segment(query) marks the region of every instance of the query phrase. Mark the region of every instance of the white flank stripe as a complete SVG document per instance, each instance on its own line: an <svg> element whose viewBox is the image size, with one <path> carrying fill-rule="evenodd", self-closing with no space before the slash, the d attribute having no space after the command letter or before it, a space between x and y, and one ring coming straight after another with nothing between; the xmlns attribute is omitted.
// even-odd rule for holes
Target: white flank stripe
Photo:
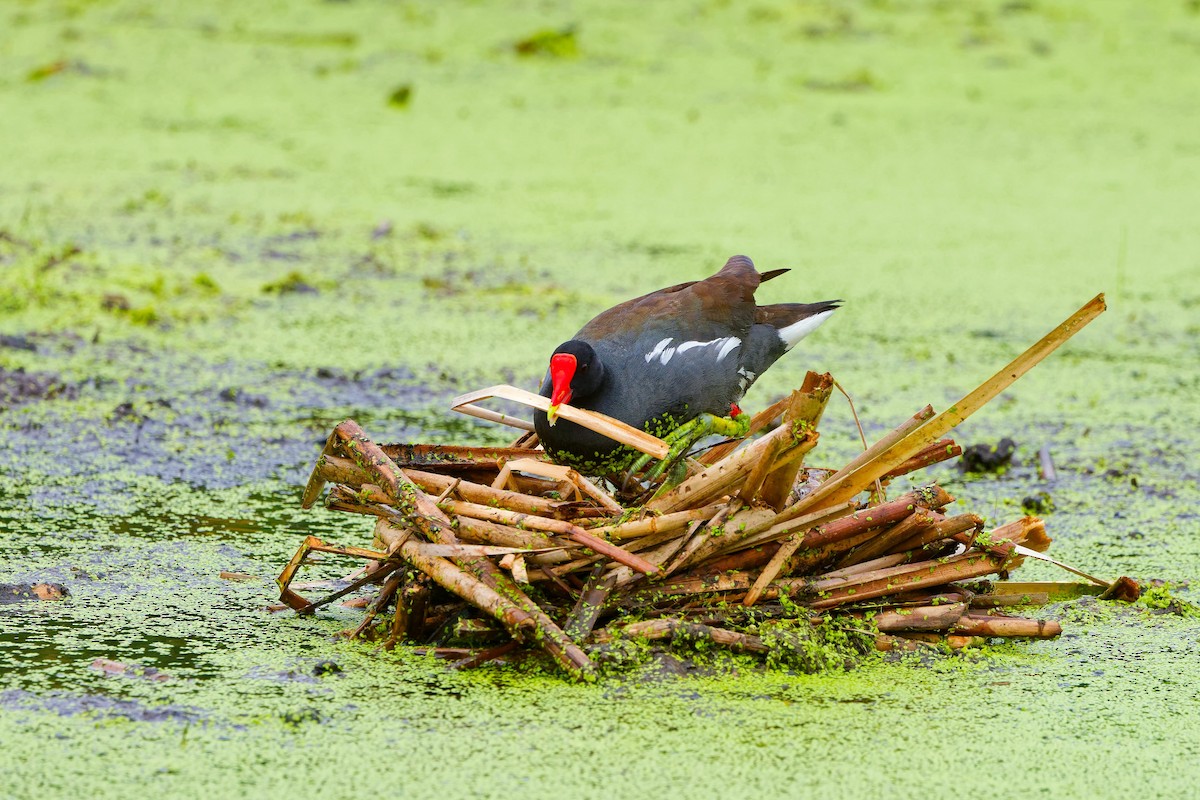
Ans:
<svg viewBox="0 0 1200 800"><path fill-rule="evenodd" d="M646 354L645 361L648 363L661 354L663 350L672 340L672 337L668 337L657 343L650 353Z"/></svg>
<svg viewBox="0 0 1200 800"><path fill-rule="evenodd" d="M722 361L731 352L741 344L741 340L736 337L728 337L728 340L724 343L719 352L717 358L718 363Z"/></svg>
<svg viewBox="0 0 1200 800"><path fill-rule="evenodd" d="M673 338L666 338L657 343L653 349L643 357L648 364L657 357L662 365L666 365L676 353L682 354L692 349L719 346L716 356L718 363L724 359L730 352L741 344L741 340L735 337L722 337L707 341L699 341L691 340L682 342L676 346L669 346Z"/></svg>
<svg viewBox="0 0 1200 800"><path fill-rule="evenodd" d="M706 347L719 342L724 341L725 340L720 338L705 342L695 341L689 341L681 343L676 349L680 353L686 352L687 350L699 347Z"/></svg>
<svg viewBox="0 0 1200 800"><path fill-rule="evenodd" d="M778 335L784 344L786 350L790 350L793 346L821 325L837 309L830 309L807 318L777 330Z"/></svg>

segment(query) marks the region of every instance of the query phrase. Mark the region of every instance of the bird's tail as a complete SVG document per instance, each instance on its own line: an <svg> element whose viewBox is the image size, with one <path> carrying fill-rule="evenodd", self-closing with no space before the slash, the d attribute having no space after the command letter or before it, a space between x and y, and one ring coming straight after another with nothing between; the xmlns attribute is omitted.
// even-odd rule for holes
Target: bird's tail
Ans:
<svg viewBox="0 0 1200 800"><path fill-rule="evenodd" d="M788 350L827 320L843 301L832 300L813 303L790 303L760 306L756 310L756 323L769 325L774 328Z"/></svg>

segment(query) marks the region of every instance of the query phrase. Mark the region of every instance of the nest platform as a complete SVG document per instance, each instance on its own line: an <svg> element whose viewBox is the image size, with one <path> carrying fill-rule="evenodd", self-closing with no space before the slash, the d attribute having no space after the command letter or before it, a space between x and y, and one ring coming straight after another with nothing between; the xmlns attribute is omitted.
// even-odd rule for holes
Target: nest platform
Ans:
<svg viewBox="0 0 1200 800"><path fill-rule="evenodd" d="M1083 593L1131 599L1139 590L1127 577L1112 582L1082 574L1088 583L1015 584L1007 578L1028 557L1044 559L1051 540L1041 519L1027 516L990 529L978 514L951 512L952 496L934 482L887 497L891 482L962 454L948 433L1105 309L1102 294L958 403L939 414L927 405L838 470L806 467L834 382L829 374L808 373L802 387L752 417L747 439L722 443L685 462L686 474L675 486L646 481L637 476L587 476L550 461L528 432L508 448L376 444L353 419L335 426L305 488L302 503L307 509L322 499L331 512L362 514L372 520L369 547L345 546L308 536L278 578L283 603L303 614L372 585L379 588L350 635L432 649L464 668L538 647L570 676L585 680L595 674L594 657L618 640L687 638L755 654L802 647L820 627L832 625L876 649L965 648L993 638L1052 638L1062 632L1059 623L1012 614L1012 607L1037 605ZM300 568L314 552L367 561L362 577L325 597L309 601L291 586ZM564 406L561 415L658 457L666 451L662 441L606 418ZM455 400L458 410L525 428L521 420L476 405L495 396L537 407L546 400L511 387L493 387Z"/></svg>

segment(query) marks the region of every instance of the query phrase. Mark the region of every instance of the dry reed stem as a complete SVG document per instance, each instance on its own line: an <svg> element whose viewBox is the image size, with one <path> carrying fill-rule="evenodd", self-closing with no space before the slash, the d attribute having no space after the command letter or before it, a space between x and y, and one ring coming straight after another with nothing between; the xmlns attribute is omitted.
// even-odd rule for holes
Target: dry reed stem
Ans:
<svg viewBox="0 0 1200 800"><path fill-rule="evenodd" d="M365 632L378 614L384 610L404 580L403 570L394 570L388 577L377 596L368 607L360 624L354 628L350 634L350 638L358 638Z"/></svg>
<svg viewBox="0 0 1200 800"><path fill-rule="evenodd" d="M817 600L805 604L814 609L832 608L840 605L947 583L1005 571L1019 565L1020 559L1004 560L986 553L970 552L937 562L923 562L907 566L887 576L866 580L848 581L823 591ZM805 582L800 585L815 588L815 582Z"/></svg>
<svg viewBox="0 0 1200 800"><path fill-rule="evenodd" d="M944 519L917 532L904 541L896 544L889 549L889 553L913 551L923 547L928 547L945 539L954 537L967 532L980 530L983 526L984 520L976 514L964 514Z"/></svg>
<svg viewBox="0 0 1200 800"><path fill-rule="evenodd" d="M632 539L660 532L679 530L685 527L693 521L709 519L726 504L716 503L699 508L680 511L667 514L651 516L641 520L620 523L589 529L592 534L614 540Z"/></svg>
<svg viewBox="0 0 1200 800"><path fill-rule="evenodd" d="M816 430L830 398L834 381L829 373L818 374L809 371L798 393L793 393L785 410L782 424L791 424ZM778 459L764 481L762 488L758 493L760 500L777 511L784 509L790 497L797 475L803 464L804 453Z"/></svg>
<svg viewBox="0 0 1200 800"><path fill-rule="evenodd" d="M836 502L854 497L877 479L940 438L998 395L1069 339L1106 309L1104 295L1100 294L995 374L954 404L885 452L864 465L825 497L830 502Z"/></svg>
<svg viewBox="0 0 1200 800"><path fill-rule="evenodd" d="M445 559L426 559L405 541L398 545L401 554L413 564L419 559L449 579L457 587L467 586L462 578L469 569L475 580L471 587L474 595L489 601L503 593L502 623L516 636L518 631L530 626L536 631L539 644L576 678L589 678L595 671L586 655L565 637L557 626L517 585L486 558L462 559L458 561L459 568ZM348 420L336 426L333 433L343 441L341 445L355 460L357 464L381 482L380 486L396 507L405 524L421 531L427 538L442 544L458 544L450 520L419 487L408 480L389 457L372 442L355 422ZM388 520L382 519L376 522L376 531L403 532ZM524 616L506 623L514 608Z"/></svg>
<svg viewBox="0 0 1200 800"><path fill-rule="evenodd" d="M777 458L784 449L785 443L784 438L773 438L770 444L760 454L737 491L735 496L744 502L749 502L755 498L769 474L776 464ZM799 462L795 467L799 469Z"/></svg>
<svg viewBox="0 0 1200 800"><path fill-rule="evenodd" d="M369 584L382 581L399 566L397 562L383 562L378 569L354 581L345 587L318 600L307 603L304 607L296 609L297 613L306 614L312 613L318 608L328 604Z"/></svg>
<svg viewBox="0 0 1200 800"><path fill-rule="evenodd" d="M523 640L532 635L537 626L531 615L476 577L447 559L435 556L427 556L422 552L418 542L408 536L406 530L395 525L387 519L379 518L374 529L376 536L407 561L448 591L466 601L501 623L515 637Z"/></svg>
<svg viewBox="0 0 1200 800"><path fill-rule="evenodd" d="M916 507L939 508L949 503L953 499L939 487L935 485L915 492L910 492L895 500L865 509L852 515L824 525L801 536L795 532L791 533L771 557L766 566L743 600L744 606L754 605L771 582L779 575L789 573L789 562L801 548L819 551L822 560L835 551L837 543L842 542L857 534L873 528L898 522L908 516Z"/></svg>
<svg viewBox="0 0 1200 800"><path fill-rule="evenodd" d="M721 528L726 522L730 515L741 509L741 500L733 499L726 504L694 533L689 534L686 538L686 543L664 569L664 575L670 575L680 570L694 561L697 554L712 537L715 530Z"/></svg>
<svg viewBox="0 0 1200 800"><path fill-rule="evenodd" d="M858 512L858 505L854 500L845 503L821 509L799 517L790 516L783 522L776 522L782 514L774 514L747 526L745 530L731 535L720 541L717 551L722 555L770 544L772 554L778 540L792 534L802 534L819 525L823 525L841 519ZM764 562L770 558L768 554Z"/></svg>
<svg viewBox="0 0 1200 800"><path fill-rule="evenodd" d="M618 420L599 413L563 404L558 408L558 416L601 434L620 443L661 460L669 454L669 446L660 439ZM453 410L528 430L532 427L526 420L508 417L475 405L479 401L497 397L510 400L545 412L549 410L550 402L548 398L509 385L497 385L461 395L450 402Z"/></svg>
<svg viewBox="0 0 1200 800"><path fill-rule="evenodd" d="M656 566L572 523L508 511L502 509L461 501L448 500L441 506L461 517L470 517L517 526L517 525L567 536L571 540L631 569L646 574L657 572Z"/></svg>
<svg viewBox="0 0 1200 800"><path fill-rule="evenodd" d="M886 480L901 476L937 463L961 456L963 450L951 439L942 439L928 446L893 469L884 474L881 479Z"/></svg>
<svg viewBox="0 0 1200 800"><path fill-rule="evenodd" d="M797 449L806 452L816 445L817 437L816 431L805 431L797 434L788 426L781 426L739 451L711 466L645 505L648 510L666 513L707 503L729 492L748 475L761 455L773 446L776 439L789 439L785 453Z"/></svg>
<svg viewBox="0 0 1200 800"><path fill-rule="evenodd" d="M905 541L914 533L945 518L942 514L926 509L913 510L910 515L894 525L882 531L876 536L851 550L839 561L837 565L846 567L875 559L896 549L895 545Z"/></svg>
<svg viewBox="0 0 1200 800"><path fill-rule="evenodd" d="M967 610L967 604L963 602L941 605L923 606L902 610L890 610L879 613L873 621L880 632L916 631L946 631L956 624Z"/></svg>
<svg viewBox="0 0 1200 800"><path fill-rule="evenodd" d="M574 641L581 642L590 635L604 608L605 604L615 585L615 579L611 577L604 577L602 568L597 568L592 572L580 593L578 600L564 628L565 633Z"/></svg>
<svg viewBox="0 0 1200 800"><path fill-rule="evenodd" d="M445 473L476 472L483 471L494 472L499 470L505 461L520 458L545 458L543 451L524 448L500 447L482 447L404 443L380 444L381 450L401 468L432 469Z"/></svg>
<svg viewBox="0 0 1200 800"><path fill-rule="evenodd" d="M819 507L847 501L859 493L858 491L835 500L829 499L863 466L877 459L924 424L934 416L932 406L927 405L911 417L857 456L821 484L814 492L800 500L784 512L798 515Z"/></svg>
<svg viewBox="0 0 1200 800"><path fill-rule="evenodd" d="M966 614L952 627L955 633L972 636L993 637L1015 637L1045 639L1058 637L1062 631L1061 624L1052 620L1038 620L1019 617L995 616L980 616L973 614Z"/></svg>

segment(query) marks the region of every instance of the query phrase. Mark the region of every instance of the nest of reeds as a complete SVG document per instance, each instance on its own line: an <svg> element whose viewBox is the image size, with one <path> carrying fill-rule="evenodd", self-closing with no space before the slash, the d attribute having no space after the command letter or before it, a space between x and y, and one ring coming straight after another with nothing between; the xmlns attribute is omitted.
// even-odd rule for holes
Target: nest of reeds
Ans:
<svg viewBox="0 0 1200 800"><path fill-rule="evenodd" d="M979 515L949 511L953 498L934 483L886 499L889 482L962 453L946 434L1105 309L1101 295L961 401L938 415L928 405L837 471L806 468L833 385L831 376L809 373L801 388L753 417L747 439L720 444L686 463L687 475L676 486L648 485L636 479L610 482L550 462L529 433L507 448L375 444L352 419L335 426L306 486L302 505L312 507L327 484L326 508L374 517L373 540L369 548L333 545L308 536L278 580L284 603L304 614L373 583L380 586L353 635L430 647L468 667L526 648L539 647L571 676L586 678L595 672L591 653L623 638L702 640L749 653L770 653L815 626L839 621L880 649L969 646L993 637L1051 638L1062 632L1058 623L1008 614L1009 607L1044 603L1070 592L1136 597L1137 585L1125 578L1111 583L1088 575L1090 585L1016 584L1003 580L1028 557L1042 558L1051 541L1040 518L1025 517L988 530ZM323 599L308 601L290 587L296 572L313 551L368 560L366 574ZM663 442L608 418L563 406L559 414L661 458ZM547 400L510 387L494 387L456 399L458 410L524 428L524 422L474 405L491 396L538 406Z"/></svg>

